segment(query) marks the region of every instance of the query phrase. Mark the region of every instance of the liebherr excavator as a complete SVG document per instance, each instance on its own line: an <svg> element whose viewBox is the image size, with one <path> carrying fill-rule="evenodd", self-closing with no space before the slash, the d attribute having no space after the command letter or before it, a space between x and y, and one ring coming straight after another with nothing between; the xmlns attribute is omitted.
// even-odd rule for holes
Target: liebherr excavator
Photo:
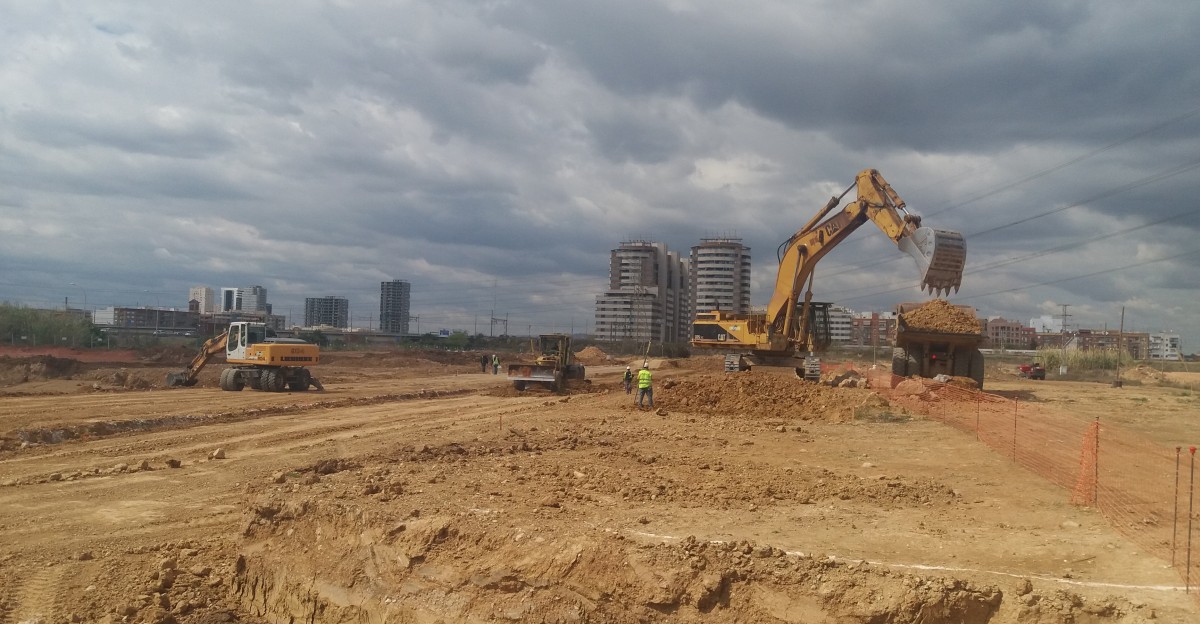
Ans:
<svg viewBox="0 0 1200 624"><path fill-rule="evenodd" d="M920 272L922 288L933 294L959 290L965 261L965 241L959 232L922 227L920 217L907 211L905 204L876 169L865 169L857 175L856 182L839 196L832 197L804 226L781 244L778 249L779 267L773 294L765 313L741 314L717 310L698 313L693 326L692 347L738 353L735 360L727 359L726 370L744 370L755 364L795 366L797 351L813 353L828 347L828 304L812 302L813 271L818 261L869 219L915 261ZM819 376L819 363L810 358L804 368L796 366L797 374L809 379ZM840 211L830 216L849 192L856 189L858 197Z"/></svg>
<svg viewBox="0 0 1200 624"><path fill-rule="evenodd" d="M319 363L319 346L301 340L276 337L264 323L246 322L233 322L225 332L206 341L198 353L183 371L168 374L166 379L167 387L194 386L199 374L214 355L224 352L229 367L222 371L218 387L227 391L240 391L247 385L256 390L279 392L286 390L305 391L311 386L323 391L323 387L305 366Z"/></svg>

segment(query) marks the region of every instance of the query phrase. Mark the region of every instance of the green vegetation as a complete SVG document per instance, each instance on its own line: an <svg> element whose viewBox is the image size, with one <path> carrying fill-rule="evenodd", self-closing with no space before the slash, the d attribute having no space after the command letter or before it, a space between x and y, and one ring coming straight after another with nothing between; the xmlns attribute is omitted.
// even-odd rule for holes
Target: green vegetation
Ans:
<svg viewBox="0 0 1200 624"><path fill-rule="evenodd" d="M1070 350L1064 351L1060 349L1038 348L1037 356L1048 371L1056 371L1065 363L1069 371L1082 372L1086 371L1115 370L1119 364L1123 367L1133 366L1135 362L1126 354L1122 354L1114 350L1102 350L1098 349L1084 350Z"/></svg>
<svg viewBox="0 0 1200 624"><path fill-rule="evenodd" d="M5 303L0 305L0 339L10 344L27 346L48 345L75 347L85 347L99 343L101 336L88 318L80 313L30 308Z"/></svg>

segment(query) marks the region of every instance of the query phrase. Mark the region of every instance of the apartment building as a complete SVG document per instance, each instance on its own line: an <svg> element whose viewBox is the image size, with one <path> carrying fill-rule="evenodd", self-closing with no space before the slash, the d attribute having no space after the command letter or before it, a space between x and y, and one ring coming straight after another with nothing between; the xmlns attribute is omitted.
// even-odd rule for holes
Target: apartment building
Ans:
<svg viewBox="0 0 1200 624"><path fill-rule="evenodd" d="M745 314L750 313L751 254L750 248L743 245L741 238L703 238L699 244L691 248L689 275L690 307L693 317L696 313L717 310Z"/></svg>
<svg viewBox="0 0 1200 624"><path fill-rule="evenodd" d="M348 298L332 296L327 296L318 298L305 298L305 321L304 326L309 327L327 326L337 328L350 328L349 305Z"/></svg>
<svg viewBox="0 0 1200 624"><path fill-rule="evenodd" d="M409 334L411 285L408 281L395 279L381 283L379 327L381 332L405 335Z"/></svg>
<svg viewBox="0 0 1200 624"><path fill-rule="evenodd" d="M677 252L670 251L665 243L640 240L628 240L610 252L610 282L604 293L596 296L595 331L597 338L608 340L627 340L669 342L682 342L689 338L692 318L688 293L690 283L687 262L681 259Z"/></svg>

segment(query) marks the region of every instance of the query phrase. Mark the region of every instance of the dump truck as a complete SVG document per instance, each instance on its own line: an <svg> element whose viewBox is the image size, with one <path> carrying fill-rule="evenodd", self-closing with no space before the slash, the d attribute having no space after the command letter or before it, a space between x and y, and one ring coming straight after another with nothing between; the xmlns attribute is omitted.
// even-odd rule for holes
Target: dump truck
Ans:
<svg viewBox="0 0 1200 624"><path fill-rule="evenodd" d="M256 390L279 392L286 390L305 391L312 387L323 390L323 386L311 373L307 367L319 364L319 346L302 340L279 337L262 322L232 322L225 332L206 341L184 370L167 374L166 383L168 387L190 387L197 383L199 373L215 356L224 353L228 367L221 373L219 387L226 391L241 391L246 385Z"/></svg>
<svg viewBox="0 0 1200 624"><path fill-rule="evenodd" d="M508 364L507 376L517 391L523 391L532 384L537 384L558 392L565 390L571 381L585 381L585 365L574 361L571 336L564 334L541 334L532 346L532 353L527 361Z"/></svg>
<svg viewBox="0 0 1200 624"><path fill-rule="evenodd" d="M932 378L942 375L974 379L979 389L983 388L985 359L978 348L984 338L975 309L969 306L955 305L941 299L920 303L903 303L897 306L897 325L892 368L893 374L902 377L914 376Z"/></svg>
<svg viewBox="0 0 1200 624"><path fill-rule="evenodd" d="M908 211L904 202L876 169L866 169L859 172L855 181L839 196L832 197L807 223L779 245L777 252L779 263L773 294L765 312L748 314L722 310L698 311L693 326L692 348L730 354L726 360L727 370L746 370L756 365L792 367L799 377L819 378L819 361L816 357L830 342L828 304L812 301L812 281L817 262L866 222L872 222L903 252L911 256L917 265L922 289L937 294L959 289L966 258L965 241L959 232L923 227L921 217ZM834 211L853 189L857 197L840 210Z"/></svg>

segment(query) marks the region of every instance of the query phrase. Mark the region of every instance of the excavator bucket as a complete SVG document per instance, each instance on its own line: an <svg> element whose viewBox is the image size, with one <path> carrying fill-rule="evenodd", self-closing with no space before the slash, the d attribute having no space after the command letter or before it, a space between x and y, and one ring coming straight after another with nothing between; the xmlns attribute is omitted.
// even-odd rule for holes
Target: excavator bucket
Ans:
<svg viewBox="0 0 1200 624"><path fill-rule="evenodd" d="M186 372L173 372L166 375L166 383L167 387L182 387L195 385L197 380L193 378L189 379Z"/></svg>
<svg viewBox="0 0 1200 624"><path fill-rule="evenodd" d="M966 257L965 241L959 232L920 227L916 229L910 237L901 238L899 248L914 258L921 273L921 281L922 289L939 296L952 290L957 292L960 286Z"/></svg>

